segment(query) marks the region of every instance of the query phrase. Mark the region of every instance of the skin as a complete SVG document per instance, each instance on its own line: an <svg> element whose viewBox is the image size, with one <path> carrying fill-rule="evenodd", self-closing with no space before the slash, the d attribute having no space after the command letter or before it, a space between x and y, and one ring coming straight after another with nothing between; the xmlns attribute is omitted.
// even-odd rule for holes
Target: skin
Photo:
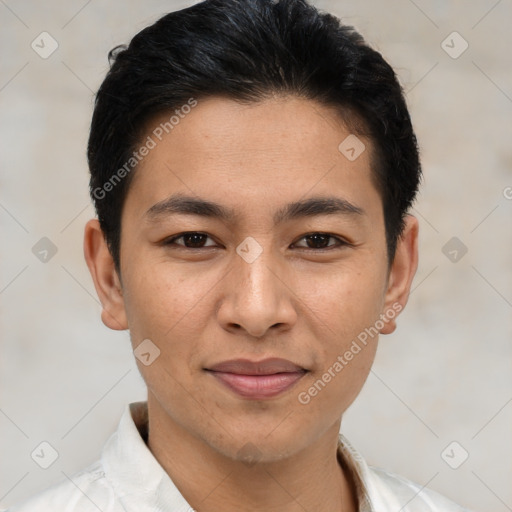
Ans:
<svg viewBox="0 0 512 512"><path fill-rule="evenodd" d="M129 329L134 348L148 338L162 351L149 367L136 361L148 388L149 448L193 508L199 511L356 511L355 493L335 454L342 415L362 389L375 357L377 335L306 405L299 402L298 395L311 387L363 331L394 306L405 307L417 265L418 221L409 215L392 264L387 261L382 201L370 175L371 142L362 138L367 149L352 163L337 148L349 133L333 109L309 100L284 96L246 105L218 97L202 100L145 158L137 169L123 209L121 240L121 277L117 275L97 220L91 219L85 227L84 254L103 308L102 321L112 329ZM260 400L241 398L203 369L223 361L238 358L261 360L268 357L285 358L308 370L298 383L277 397ZM146 210L176 192L208 199L234 209L239 216L232 223L191 215L167 215L149 221ZM300 199L335 195L365 210L361 215L324 215L294 219L274 227L272 214L287 203ZM264 252L249 264L235 250L248 237L254 237ZM206 233L194 250L193 240L177 239L174 246L164 244L165 240L184 232ZM322 244L304 237L313 233L327 233L350 243L338 246L335 237ZM394 332L396 316L380 329L381 335ZM244 463L243 454L249 450L257 459L254 464ZM167 115L150 122L149 134Z"/></svg>

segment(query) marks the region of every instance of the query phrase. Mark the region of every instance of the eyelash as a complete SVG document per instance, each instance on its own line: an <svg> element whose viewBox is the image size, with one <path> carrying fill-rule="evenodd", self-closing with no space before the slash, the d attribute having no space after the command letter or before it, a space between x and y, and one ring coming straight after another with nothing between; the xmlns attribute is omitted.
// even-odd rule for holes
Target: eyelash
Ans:
<svg viewBox="0 0 512 512"><path fill-rule="evenodd" d="M314 232L302 236L298 241L301 241L313 236L318 235L331 238L337 241L339 244L321 248L300 248L306 251L311 251L316 252L321 251L323 252L337 248L335 247L351 246L351 244L345 240L335 235L328 233L318 232ZM213 246L191 248L179 244L175 244L175 241L190 235L200 235L212 238L207 233L199 232L186 232L179 235L177 235L165 240L163 243L164 246L170 246L174 245L182 249L191 250L202 250L212 248Z"/></svg>

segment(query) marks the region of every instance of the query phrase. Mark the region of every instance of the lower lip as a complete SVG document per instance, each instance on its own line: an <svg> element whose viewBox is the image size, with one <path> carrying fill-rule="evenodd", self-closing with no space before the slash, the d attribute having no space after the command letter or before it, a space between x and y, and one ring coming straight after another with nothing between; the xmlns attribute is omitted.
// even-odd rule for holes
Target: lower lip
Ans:
<svg viewBox="0 0 512 512"><path fill-rule="evenodd" d="M258 399L270 398L279 395L291 387L302 378L305 372L283 373L268 375L244 375L214 371L210 371L211 374L233 391L245 398Z"/></svg>

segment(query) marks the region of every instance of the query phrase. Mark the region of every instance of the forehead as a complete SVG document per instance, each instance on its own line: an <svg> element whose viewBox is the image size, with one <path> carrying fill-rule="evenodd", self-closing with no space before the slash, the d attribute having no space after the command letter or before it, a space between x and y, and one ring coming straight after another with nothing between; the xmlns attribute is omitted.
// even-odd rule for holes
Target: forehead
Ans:
<svg viewBox="0 0 512 512"><path fill-rule="evenodd" d="M160 115L148 122L145 138L150 137L154 146L136 169L127 197L138 209L138 216L176 192L190 196L209 197L219 203L244 205L262 214L264 204L291 203L284 198L292 198L296 201L307 196L332 196L336 191L349 203L356 204L357 191L376 195L371 174L371 143L360 136L356 141L358 157L350 160L344 152L344 141L354 136L345 126L335 110L310 100L292 97L280 97L249 104L243 104L226 98L216 97L197 101L195 108ZM272 217L275 222L277 209L273 209Z"/></svg>

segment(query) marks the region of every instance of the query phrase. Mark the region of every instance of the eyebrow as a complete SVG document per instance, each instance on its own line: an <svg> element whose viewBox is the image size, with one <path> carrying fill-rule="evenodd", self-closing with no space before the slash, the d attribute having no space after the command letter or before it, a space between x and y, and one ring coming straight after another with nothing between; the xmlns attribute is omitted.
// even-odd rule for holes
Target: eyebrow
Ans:
<svg viewBox="0 0 512 512"><path fill-rule="evenodd" d="M241 216L234 209L200 198L179 194L175 194L157 203L147 210L143 217L153 222L160 218L178 214L187 215L195 215L207 218L214 218L229 223L235 222ZM314 197L290 203L276 211L273 217L274 225L301 218L326 215L361 216L367 214L363 209L342 198L332 196L328 197Z"/></svg>

